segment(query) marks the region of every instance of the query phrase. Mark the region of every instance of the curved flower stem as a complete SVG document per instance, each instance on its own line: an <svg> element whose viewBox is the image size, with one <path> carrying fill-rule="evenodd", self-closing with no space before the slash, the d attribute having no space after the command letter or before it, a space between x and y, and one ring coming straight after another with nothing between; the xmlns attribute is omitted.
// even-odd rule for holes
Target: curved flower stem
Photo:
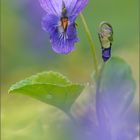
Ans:
<svg viewBox="0 0 140 140"><path fill-rule="evenodd" d="M92 53L94 65L96 74L98 74L98 68L97 63L97 59L95 51L95 49L93 41L91 34L89 30L86 22L83 15L81 14L80 13L80 17L84 27L84 29L88 39L90 48Z"/></svg>

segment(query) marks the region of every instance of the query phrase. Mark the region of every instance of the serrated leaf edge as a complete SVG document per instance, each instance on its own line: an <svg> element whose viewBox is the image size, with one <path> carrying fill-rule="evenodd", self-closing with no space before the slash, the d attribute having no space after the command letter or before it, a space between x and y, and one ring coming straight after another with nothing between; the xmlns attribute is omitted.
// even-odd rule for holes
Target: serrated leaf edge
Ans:
<svg viewBox="0 0 140 140"><path fill-rule="evenodd" d="M60 85L48 83L44 84L46 83L42 84L44 83L35 83L26 85L23 86L18 88L12 89L12 85L8 92L9 93L13 92L15 90L19 90L17 89L23 88L28 86L37 85L50 85L60 87L64 88L63 87L77 86L82 87L84 88L85 86L81 84L74 84L76 83L72 84L64 85ZM13 84L13 86L14 86L14 85Z"/></svg>

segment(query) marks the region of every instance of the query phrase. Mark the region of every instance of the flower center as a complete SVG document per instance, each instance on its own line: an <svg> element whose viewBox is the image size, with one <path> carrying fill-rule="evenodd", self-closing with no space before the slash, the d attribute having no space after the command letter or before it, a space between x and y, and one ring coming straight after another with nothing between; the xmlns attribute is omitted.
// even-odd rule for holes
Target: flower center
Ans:
<svg viewBox="0 0 140 140"><path fill-rule="evenodd" d="M64 1L62 4L62 8L61 19L61 26L65 32L67 30L68 22L69 21L68 18L67 14L67 10L65 6L65 5Z"/></svg>
<svg viewBox="0 0 140 140"><path fill-rule="evenodd" d="M61 20L61 24L62 28L66 31L68 24L68 17L62 17Z"/></svg>

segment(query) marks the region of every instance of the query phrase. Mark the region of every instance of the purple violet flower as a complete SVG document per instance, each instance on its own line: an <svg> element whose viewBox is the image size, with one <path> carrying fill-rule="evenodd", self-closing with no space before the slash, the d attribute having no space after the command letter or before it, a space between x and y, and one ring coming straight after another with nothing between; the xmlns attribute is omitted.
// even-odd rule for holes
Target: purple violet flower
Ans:
<svg viewBox="0 0 140 140"><path fill-rule="evenodd" d="M52 49L57 53L63 54L67 54L74 50L74 45L77 41L78 43L78 37L77 37L75 21L80 12L84 9L88 2L88 0L39 0L42 8L45 10L46 14L47 15L43 17L42 24L43 29L49 33L50 39L52 45Z"/></svg>

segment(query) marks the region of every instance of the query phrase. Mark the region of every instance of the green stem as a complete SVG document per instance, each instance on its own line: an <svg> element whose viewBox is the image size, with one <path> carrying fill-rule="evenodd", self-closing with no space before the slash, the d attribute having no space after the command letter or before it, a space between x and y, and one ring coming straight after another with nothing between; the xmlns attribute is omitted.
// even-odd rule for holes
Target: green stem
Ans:
<svg viewBox="0 0 140 140"><path fill-rule="evenodd" d="M80 17L84 27L85 33L87 36L89 43L90 48L92 53L93 59L93 61L95 69L96 74L98 74L98 68L97 63L97 59L95 51L95 49L93 41L91 34L89 30L86 22L83 15L81 14L80 13Z"/></svg>

